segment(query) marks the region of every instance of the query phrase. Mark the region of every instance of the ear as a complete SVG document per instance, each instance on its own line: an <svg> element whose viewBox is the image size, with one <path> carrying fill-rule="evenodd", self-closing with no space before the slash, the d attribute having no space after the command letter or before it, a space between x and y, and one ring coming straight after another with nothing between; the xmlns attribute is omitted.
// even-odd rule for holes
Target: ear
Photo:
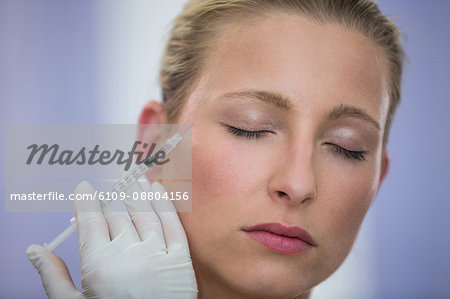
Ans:
<svg viewBox="0 0 450 299"><path fill-rule="evenodd" d="M389 155L386 149L383 149L382 155L381 160L382 158L381 164L381 168L378 187L376 194L377 192L377 195L383 182L386 177L387 174L389 169L390 161ZM372 201L371 206L375 203L377 196L375 196L375 197Z"/></svg>
<svg viewBox="0 0 450 299"><path fill-rule="evenodd" d="M155 101L151 101L146 104L141 112L138 122L139 124L138 129L137 140L148 142L157 142L157 139L155 139L155 130L149 130L150 126L144 126L150 124L166 124L166 116L164 108L162 104Z"/></svg>
<svg viewBox="0 0 450 299"><path fill-rule="evenodd" d="M381 169L379 183L379 189L381 185L386 177L387 174L389 169L390 164L390 160L389 155L386 149L384 149L382 154Z"/></svg>
<svg viewBox="0 0 450 299"><path fill-rule="evenodd" d="M164 108L162 104L158 102L154 101L149 101L144 107L140 115L139 120L139 124L165 124L166 122L166 116Z"/></svg>
<svg viewBox="0 0 450 299"><path fill-rule="evenodd" d="M139 123L137 135L137 140L142 143L138 146L138 150L144 153L143 157L147 157L148 152L151 148L152 144L159 144L161 134L162 126L148 126L151 125L162 125L166 123L166 115L165 110L162 104L158 102L154 101L149 101L143 108L139 117L138 123ZM158 172L156 168L154 170L152 167L152 171L147 172L147 177L150 178L150 176L158 176ZM155 147L153 154L157 149Z"/></svg>

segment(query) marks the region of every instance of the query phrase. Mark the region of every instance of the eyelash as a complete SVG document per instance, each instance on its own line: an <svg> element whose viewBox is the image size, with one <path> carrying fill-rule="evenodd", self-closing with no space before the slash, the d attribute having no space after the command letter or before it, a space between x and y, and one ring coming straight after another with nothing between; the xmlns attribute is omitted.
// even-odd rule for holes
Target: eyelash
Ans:
<svg viewBox="0 0 450 299"><path fill-rule="evenodd" d="M355 160L358 162L366 161L367 163L366 156L366 152L362 151L351 151L334 144L328 143L327 144L331 146L332 150L343 157L348 159L351 160Z"/></svg>
<svg viewBox="0 0 450 299"><path fill-rule="evenodd" d="M238 128L232 126L226 125L226 127L228 131L236 136L240 137L244 137L250 139L257 139L261 138L265 136L269 133L271 133L271 131L250 131Z"/></svg>
<svg viewBox="0 0 450 299"><path fill-rule="evenodd" d="M362 151L352 151L331 143L327 143L327 145L331 146L332 150L336 153L340 155L344 158L351 160L354 160L358 162L366 161L367 163L366 156L366 152ZM240 137L244 137L248 139L258 139L263 137L267 135L271 131L250 131L231 126L226 125L227 130L234 135Z"/></svg>

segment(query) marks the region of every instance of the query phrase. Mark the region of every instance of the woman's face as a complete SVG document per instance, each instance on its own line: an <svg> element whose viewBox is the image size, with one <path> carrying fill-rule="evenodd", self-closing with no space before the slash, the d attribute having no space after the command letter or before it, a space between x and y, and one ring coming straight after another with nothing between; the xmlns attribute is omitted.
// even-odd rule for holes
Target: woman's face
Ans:
<svg viewBox="0 0 450 299"><path fill-rule="evenodd" d="M244 24L232 23L223 30L210 51L198 83L188 99L179 123L193 123L193 212L179 214L187 234L200 289L204 295L214 289L223 297L229 290L231 297L238 298L238 294L277 298L292 297L304 293L334 272L350 251L361 223L376 194L383 176L382 161L387 159L382 143L388 105L385 60L372 41L355 32L351 32L336 24L318 24L302 17L288 16L276 16ZM312 238L311 244L275 233L251 231L253 226L265 223L277 223L290 227L299 227L307 231Z"/></svg>

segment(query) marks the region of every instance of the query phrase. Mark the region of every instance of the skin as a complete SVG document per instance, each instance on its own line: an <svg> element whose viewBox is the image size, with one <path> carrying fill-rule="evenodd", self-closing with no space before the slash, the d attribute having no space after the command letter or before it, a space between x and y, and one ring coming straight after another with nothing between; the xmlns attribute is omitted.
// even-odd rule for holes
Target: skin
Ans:
<svg viewBox="0 0 450 299"><path fill-rule="evenodd" d="M365 215L373 201L388 168L388 156L382 143L388 105L387 75L385 58L374 43L360 34L331 23L321 24L299 16L275 15L271 18L257 19L245 24L232 21L220 34L204 65L203 70L178 121L193 124L192 151L193 211L178 214L187 234L199 290L199 298L308 298L311 289L334 272L349 253ZM249 237L243 228L266 222L276 222L305 229L313 238L316 245L298 254L283 254L272 251ZM287 111L257 99L236 97L220 98L225 94L243 91L262 91L276 93L288 99L291 110ZM325 117L329 111L341 104L350 105L364 111L379 124L380 128L357 116L349 115L330 120ZM159 103L151 102L144 108L140 123L161 123L165 121L164 110ZM252 131L265 131L261 138L248 138L231 134L226 125ZM352 160L336 150L337 146L353 151L365 151L364 161Z"/></svg>

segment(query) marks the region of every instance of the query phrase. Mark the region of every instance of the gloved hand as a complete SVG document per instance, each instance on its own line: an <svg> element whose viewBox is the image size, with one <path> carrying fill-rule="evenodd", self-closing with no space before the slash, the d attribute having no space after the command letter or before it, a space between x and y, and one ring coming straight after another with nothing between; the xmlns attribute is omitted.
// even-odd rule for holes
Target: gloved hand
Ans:
<svg viewBox="0 0 450 299"><path fill-rule="evenodd" d="M129 217L111 210L106 206L102 209L98 201L75 201L75 214L78 224L78 234L82 279L82 292L76 290L65 263L55 253L37 245L31 245L27 250L28 257L40 274L44 288L49 298L187 298L197 298L197 286L186 236L173 204L167 200L152 201L131 199L126 202ZM92 186L84 181L76 188L75 193L94 193ZM126 191L130 193L143 191L137 181ZM153 183L150 191L165 193L165 189L158 183Z"/></svg>

